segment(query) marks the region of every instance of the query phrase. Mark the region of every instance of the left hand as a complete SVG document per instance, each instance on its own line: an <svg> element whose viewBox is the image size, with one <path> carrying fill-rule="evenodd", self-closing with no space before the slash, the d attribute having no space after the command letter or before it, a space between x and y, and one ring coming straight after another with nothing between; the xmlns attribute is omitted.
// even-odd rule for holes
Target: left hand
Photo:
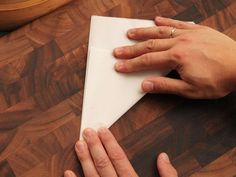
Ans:
<svg viewBox="0 0 236 177"><path fill-rule="evenodd" d="M75 149L78 157L81 163L85 177L116 177L120 176L123 177L127 176L132 177L138 177L137 173L134 170L126 155L112 134L109 130L105 128L101 128L97 132L92 129L86 129L83 134L85 141L78 141L76 144ZM157 160L157 166L159 173L161 177L177 177L177 172L171 164L168 157L166 153L161 153ZM65 172L65 177L77 177L73 172L69 170Z"/></svg>
<svg viewBox="0 0 236 177"><path fill-rule="evenodd" d="M109 130L104 128L98 129L98 133L92 129L86 129L83 134L85 141L78 141L76 144L75 149L78 157L81 163L85 177L113 177L124 176L137 177L137 175L133 168L124 152ZM65 171L65 177L77 177L74 173L70 171Z"/></svg>

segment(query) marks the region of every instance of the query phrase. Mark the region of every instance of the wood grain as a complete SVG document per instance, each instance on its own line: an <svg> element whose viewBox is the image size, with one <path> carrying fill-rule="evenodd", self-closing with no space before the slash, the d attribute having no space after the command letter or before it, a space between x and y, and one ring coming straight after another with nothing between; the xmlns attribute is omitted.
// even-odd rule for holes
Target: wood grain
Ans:
<svg viewBox="0 0 236 177"><path fill-rule="evenodd" d="M90 19L91 15L99 15L151 19L158 15L182 20L191 21L212 27L236 39L236 2L232 0L148 0L75 0L69 4L15 31L0 38L0 177L58 177L63 175L63 171L67 169L75 170L78 176L83 176L82 171L74 152L74 144L79 136L86 61ZM201 100L195 101L171 95L147 95L136 104L110 128L126 152L134 167L140 176L152 177L158 175L155 164L156 155L163 151L167 152L170 156L181 177L200 176L209 177L213 176L232 177L236 176L236 118L236 94L232 93L224 98L216 100ZM10 1L5 0L0 2L6 4Z"/></svg>

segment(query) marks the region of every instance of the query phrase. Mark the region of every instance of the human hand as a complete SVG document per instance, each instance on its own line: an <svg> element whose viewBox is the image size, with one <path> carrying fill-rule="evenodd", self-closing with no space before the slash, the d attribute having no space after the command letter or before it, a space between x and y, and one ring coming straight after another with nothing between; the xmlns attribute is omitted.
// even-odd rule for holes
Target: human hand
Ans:
<svg viewBox="0 0 236 177"><path fill-rule="evenodd" d="M225 96L236 89L236 42L227 36L219 32L208 27L170 19L158 17L154 20L158 26L149 28L142 28L130 30L128 32L128 36L130 39L142 41L132 46L125 46L114 50L114 54L117 58L126 60L120 60L116 63L115 68L118 72L129 73L147 70L176 70L182 79L173 79L165 77L150 77L143 81L142 88L144 92L155 93L164 93L175 94L197 99L206 98L217 98Z"/></svg>
<svg viewBox="0 0 236 177"><path fill-rule="evenodd" d="M132 166L124 152L110 131L106 128L102 128L97 132L91 129L86 129L83 134L85 141L77 141L75 148L77 155L81 163L85 177L119 177L117 176L125 177L127 176L132 177L136 177L138 176L134 170ZM177 172L171 164L168 157L166 153L161 153L157 160L157 164L159 172L162 177L177 177ZM64 177L77 177L73 172L69 170L65 172Z"/></svg>

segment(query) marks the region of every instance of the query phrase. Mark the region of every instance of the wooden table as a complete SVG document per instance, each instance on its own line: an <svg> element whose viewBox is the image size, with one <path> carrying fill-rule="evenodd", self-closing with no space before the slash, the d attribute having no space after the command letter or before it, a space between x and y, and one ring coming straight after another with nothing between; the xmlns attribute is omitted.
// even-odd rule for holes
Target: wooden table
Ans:
<svg viewBox="0 0 236 177"><path fill-rule="evenodd" d="M65 169L72 169L82 176L82 172L73 150L74 144L79 136L80 123L86 60L90 15L100 15L152 19L157 15L160 15L177 19L192 21L215 28L236 39L236 0L113 0L77 0L62 8L10 34L0 38L0 165L0 177L61 177ZM195 101L169 95L147 95L124 115L111 129L114 134L124 148L139 175L147 177L158 176L156 171L155 162L156 155L163 151L167 152L170 156L181 177L186 176L214 176L231 177L236 175L236 94L233 93L223 99L207 101L201 100Z"/></svg>

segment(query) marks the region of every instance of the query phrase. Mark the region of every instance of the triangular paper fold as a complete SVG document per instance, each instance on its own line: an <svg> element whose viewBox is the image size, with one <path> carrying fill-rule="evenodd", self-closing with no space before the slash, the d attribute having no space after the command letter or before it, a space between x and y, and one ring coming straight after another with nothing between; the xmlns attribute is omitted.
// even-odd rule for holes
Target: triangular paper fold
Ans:
<svg viewBox="0 0 236 177"><path fill-rule="evenodd" d="M126 74L117 73L114 69L114 65L116 60L112 53L113 53L114 48L121 46L134 44L135 42L128 39L126 34L129 29L140 27L150 27L155 25L153 21L147 20L141 20L105 17L93 16L91 20L90 35L88 52L87 65L85 84L83 103L81 127L81 132L86 128L92 128L97 129L101 127L106 127L108 128L115 122L137 102L145 95L141 90L141 83L146 77L151 76L165 75L166 73L156 71L140 73Z"/></svg>

